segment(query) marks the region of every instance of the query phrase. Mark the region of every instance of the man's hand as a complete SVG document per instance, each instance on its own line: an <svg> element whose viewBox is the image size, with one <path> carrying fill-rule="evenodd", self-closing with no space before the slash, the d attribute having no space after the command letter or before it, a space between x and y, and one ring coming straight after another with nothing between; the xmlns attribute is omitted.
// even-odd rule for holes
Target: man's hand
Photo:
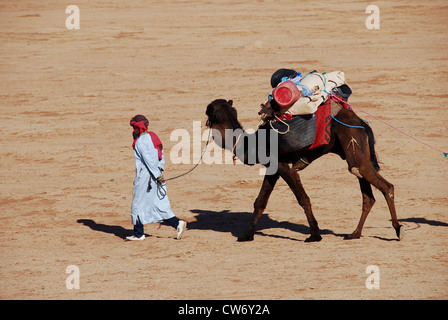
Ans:
<svg viewBox="0 0 448 320"><path fill-rule="evenodd" d="M163 184L165 183L165 178L164 180L163 174L161 175L157 178L157 182Z"/></svg>

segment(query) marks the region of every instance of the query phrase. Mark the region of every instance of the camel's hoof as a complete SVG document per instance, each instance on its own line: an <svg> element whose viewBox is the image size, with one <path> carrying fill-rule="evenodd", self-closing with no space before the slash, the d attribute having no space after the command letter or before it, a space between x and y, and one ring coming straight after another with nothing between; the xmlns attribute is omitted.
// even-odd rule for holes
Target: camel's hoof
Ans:
<svg viewBox="0 0 448 320"><path fill-rule="evenodd" d="M344 240L347 240L360 239L360 235L354 234L349 234L344 236Z"/></svg>
<svg viewBox="0 0 448 320"><path fill-rule="evenodd" d="M311 236L306 239L305 238L305 242L317 242L322 240L322 237L319 235L313 235Z"/></svg>
<svg viewBox="0 0 448 320"><path fill-rule="evenodd" d="M397 229L396 227L396 232L397 236L400 241L403 239L404 235L404 229L403 225L399 225Z"/></svg>
<svg viewBox="0 0 448 320"><path fill-rule="evenodd" d="M237 240L238 242L253 241L254 239L253 233L252 235L248 235L244 234L240 236L239 236Z"/></svg>

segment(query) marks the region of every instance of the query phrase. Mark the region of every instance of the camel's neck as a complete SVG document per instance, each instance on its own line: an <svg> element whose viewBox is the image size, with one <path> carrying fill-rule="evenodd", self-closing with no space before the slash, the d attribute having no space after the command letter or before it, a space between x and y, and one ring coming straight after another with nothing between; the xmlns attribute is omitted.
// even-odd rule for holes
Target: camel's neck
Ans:
<svg viewBox="0 0 448 320"><path fill-rule="evenodd" d="M259 147L258 138L258 131L254 133L250 133L246 132L241 128L237 129L223 128L215 128L215 132L213 134L215 142L222 148L228 150L234 154L237 158L245 164L254 164L258 162L258 158L257 156Z"/></svg>
<svg viewBox="0 0 448 320"><path fill-rule="evenodd" d="M220 126L213 126L213 136L214 140L221 148L226 149L233 153L233 155L243 163L248 165L261 164L265 165L267 168L266 174L272 174L277 171L278 163L278 155L277 136L270 134L270 130L260 129L253 133L248 133L242 129L233 129Z"/></svg>
<svg viewBox="0 0 448 320"><path fill-rule="evenodd" d="M237 146L238 146L239 142L243 137L248 134L241 128L236 129L232 129L228 127L221 126L217 126L213 126L213 136L214 140L221 148L226 149L230 151L235 151Z"/></svg>

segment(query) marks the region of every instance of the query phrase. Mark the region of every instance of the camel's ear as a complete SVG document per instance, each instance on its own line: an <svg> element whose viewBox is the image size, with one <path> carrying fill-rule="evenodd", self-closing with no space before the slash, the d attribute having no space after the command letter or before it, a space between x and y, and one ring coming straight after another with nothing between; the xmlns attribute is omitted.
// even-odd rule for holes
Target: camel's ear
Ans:
<svg viewBox="0 0 448 320"><path fill-rule="evenodd" d="M227 102L229 105L230 106L234 105L233 104L233 100L228 100Z"/></svg>

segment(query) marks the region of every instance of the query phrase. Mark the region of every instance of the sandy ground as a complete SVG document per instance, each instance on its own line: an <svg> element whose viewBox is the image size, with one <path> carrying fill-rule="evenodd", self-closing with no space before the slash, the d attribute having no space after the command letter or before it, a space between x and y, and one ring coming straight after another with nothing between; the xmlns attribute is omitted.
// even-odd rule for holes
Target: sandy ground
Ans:
<svg viewBox="0 0 448 320"><path fill-rule="evenodd" d="M445 1L376 1L380 11L380 30L369 30L365 27L367 1L165 1L96 1L0 1L0 122L1 162L0 299L448 299L448 161L442 154L399 133L369 115L358 113L373 126L383 176L395 185L396 207L406 232L403 241L397 241L384 198L375 190L377 202L368 218L361 240L343 241L344 234L353 232L361 213L361 197L357 179L347 171L347 164L334 155L324 156L300 174L323 234L321 243L304 243L310 232L304 214L284 181L278 182L252 243L238 243L235 238L247 225L262 179L258 167L226 164L202 164L186 177L168 182L168 192L174 212L189 223L185 237L178 242L171 226L155 224L146 226L147 240L135 243L122 240L131 233L130 209L135 168L129 119L137 113L145 114L165 145L167 178L188 171L201 150L191 148L191 163L175 165L168 154L178 142L169 140L174 129L186 129L193 137L193 121L200 121L205 132L205 107L215 98L233 99L244 128L256 128L259 104L267 99L270 75L280 67L294 68L303 72L343 70L353 91L351 103L439 149L447 150L448 103L446 66L448 62L448 7ZM80 30L67 30L65 8L72 3L80 8ZM380 289L366 289L367 266L379 267ZM66 288L67 266L79 267L80 289Z"/></svg>

